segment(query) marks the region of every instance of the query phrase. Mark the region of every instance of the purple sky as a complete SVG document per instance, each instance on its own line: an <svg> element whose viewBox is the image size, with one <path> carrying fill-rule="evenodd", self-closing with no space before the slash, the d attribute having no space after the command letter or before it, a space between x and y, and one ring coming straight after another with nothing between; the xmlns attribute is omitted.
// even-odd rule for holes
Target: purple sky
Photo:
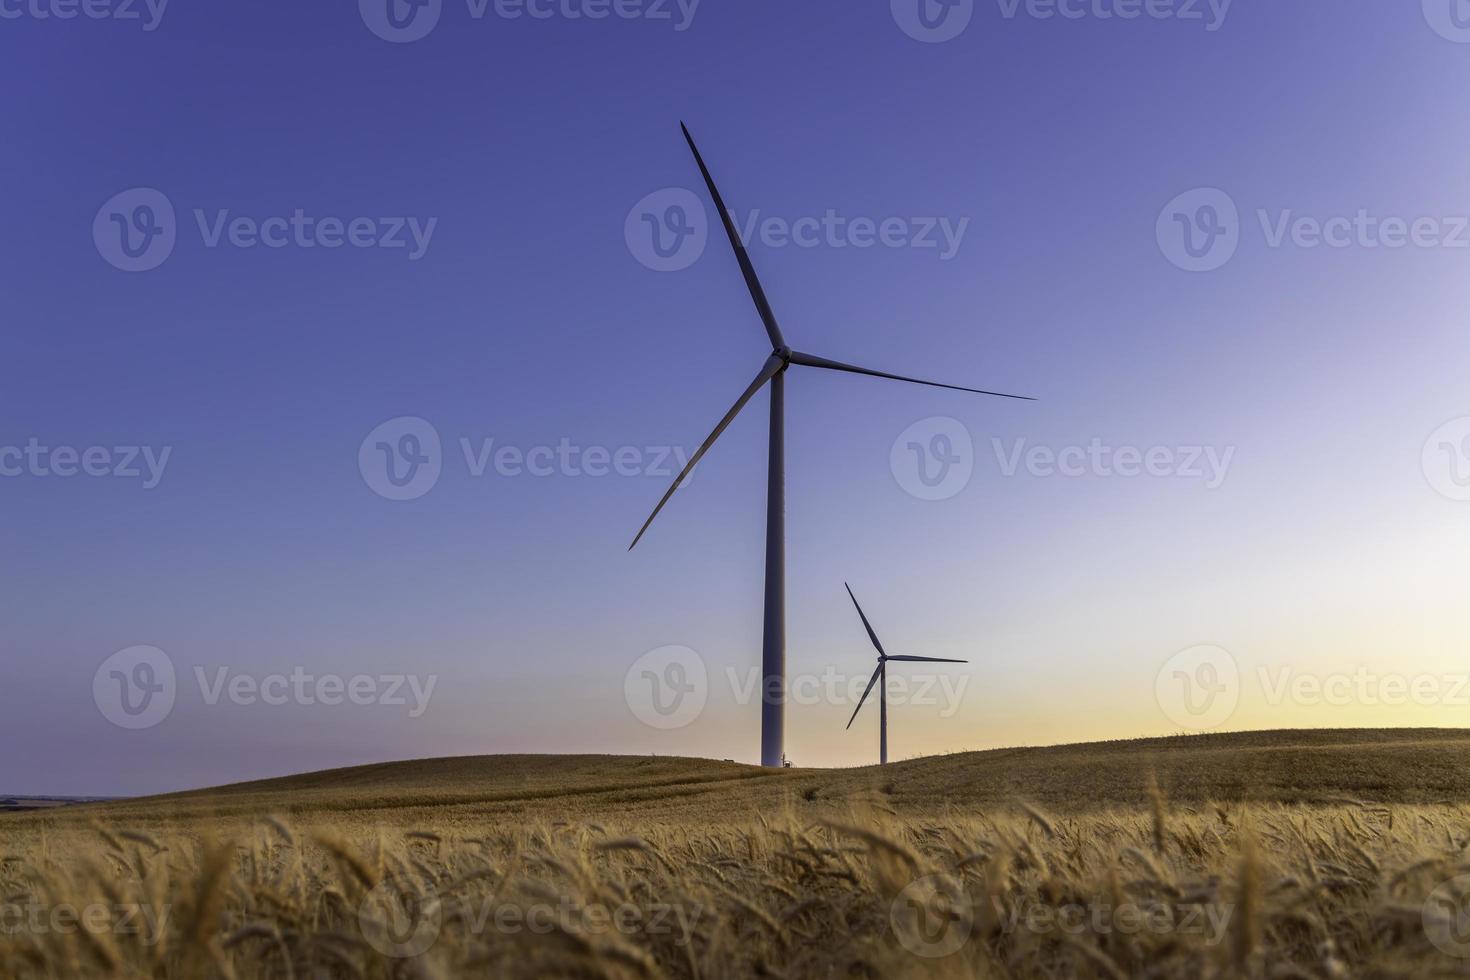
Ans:
<svg viewBox="0 0 1470 980"><path fill-rule="evenodd" d="M795 369L788 381L789 667L814 693L788 712L788 753L801 766L875 762L876 713L842 730L873 657L841 583L850 581L890 651L971 659L970 666L919 672L891 719L891 755L1166 733L1186 728L1464 724L1464 605L1470 537L1469 131L1461 124L1470 63L1470 4L1211 3L812 1L543 0L364 3L135 4L96 1L70 20L66 0L0 0L0 77L5 83L4 383L0 389L0 593L3 598L0 792L131 794L393 758L507 752L605 751L757 758L758 710L740 691L759 658L766 396L753 402L631 555L625 547L666 486L672 452L691 452L755 373L769 347L677 128L686 119L715 172L793 347L902 373L1038 396L1033 405ZM666 717L640 703L647 669L703 668L697 707ZM428 458L417 483L393 487L379 443ZM174 677L171 708L142 694L162 673L137 647L159 649ZM1222 718L1170 692L1181 677L1234 709ZM1361 675L1344 699L1299 686ZM1384 687L1394 677L1422 684L1406 701Z"/></svg>

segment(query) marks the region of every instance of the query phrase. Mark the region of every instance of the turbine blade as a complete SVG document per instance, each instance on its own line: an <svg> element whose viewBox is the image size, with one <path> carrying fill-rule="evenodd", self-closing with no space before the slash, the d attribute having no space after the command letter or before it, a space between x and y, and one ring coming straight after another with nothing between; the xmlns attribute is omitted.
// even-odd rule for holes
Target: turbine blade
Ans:
<svg viewBox="0 0 1470 980"><path fill-rule="evenodd" d="M875 671L856 708L846 727L849 731L851 726L869 694L878 680L882 671L882 665L881 662Z"/></svg>
<svg viewBox="0 0 1470 980"><path fill-rule="evenodd" d="M874 646L882 657L887 657L886 653L881 643L878 639L866 616L848 584L844 583L855 606L862 620L864 626Z"/></svg>
<svg viewBox="0 0 1470 980"><path fill-rule="evenodd" d="M887 659L894 661L932 663L967 663L970 661L952 659L899 655L889 656Z"/></svg>
<svg viewBox="0 0 1470 980"><path fill-rule="evenodd" d="M743 408L759 390L784 367L784 361L773 355L766 361L758 375L689 460L668 489L638 533L628 550L632 551L658 514L696 465Z"/></svg>
<svg viewBox="0 0 1470 980"><path fill-rule="evenodd" d="M1018 400L1035 401L1032 397L944 384L854 366L809 354L792 351L791 362L800 365L839 371L953 390Z"/></svg>
<svg viewBox="0 0 1470 980"><path fill-rule="evenodd" d="M699 150L686 126L681 121L681 129L694 156L724 227L752 297L774 350L786 347L784 338L740 236Z"/></svg>

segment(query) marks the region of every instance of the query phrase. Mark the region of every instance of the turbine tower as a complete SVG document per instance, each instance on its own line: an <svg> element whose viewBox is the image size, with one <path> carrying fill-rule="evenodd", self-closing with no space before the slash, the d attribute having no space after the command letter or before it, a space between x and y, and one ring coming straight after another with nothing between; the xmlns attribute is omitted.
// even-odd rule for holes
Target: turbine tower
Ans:
<svg viewBox="0 0 1470 980"><path fill-rule="evenodd" d="M847 726L849 730L875 684L879 684L880 722L880 764L886 765L888 761L888 747L886 685L886 665L889 661L932 663L969 663L964 660L898 655L887 655L849 585L845 585L870 639L878 654L878 665Z"/></svg>
<svg viewBox="0 0 1470 980"><path fill-rule="evenodd" d="M1030 401L1027 397L932 382L860 367L793 350L788 345L722 197L686 125L680 125L711 196L773 350L754 379L676 477L628 548L633 550L673 494L741 410L768 383L770 387L765 585L762 663L762 706L761 757L763 767L782 767L784 759L785 644L784 383L786 370L793 364L998 397Z"/></svg>

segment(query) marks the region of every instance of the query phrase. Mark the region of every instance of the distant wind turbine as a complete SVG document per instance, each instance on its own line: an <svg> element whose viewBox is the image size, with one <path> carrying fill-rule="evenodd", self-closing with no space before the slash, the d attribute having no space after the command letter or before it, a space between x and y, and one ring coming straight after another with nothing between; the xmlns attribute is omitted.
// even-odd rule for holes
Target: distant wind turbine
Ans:
<svg viewBox="0 0 1470 980"><path fill-rule="evenodd" d="M1035 400L1022 396L936 383L860 367L792 350L787 344L731 216L688 129L680 125L713 200L773 350L755 378L683 468L630 545L631 552L678 487L743 408L768 382L771 387L767 501L766 556L762 670L762 766L782 767L784 758L785 650L784 373L793 364L1018 400Z"/></svg>
<svg viewBox="0 0 1470 980"><path fill-rule="evenodd" d="M847 726L849 730L875 684L879 685L880 721L880 764L886 765L888 760L887 704L886 697L886 665L889 661L931 663L969 663L964 660L960 660L902 655L887 655L849 585L844 584L856 608L870 639L878 654L878 665Z"/></svg>

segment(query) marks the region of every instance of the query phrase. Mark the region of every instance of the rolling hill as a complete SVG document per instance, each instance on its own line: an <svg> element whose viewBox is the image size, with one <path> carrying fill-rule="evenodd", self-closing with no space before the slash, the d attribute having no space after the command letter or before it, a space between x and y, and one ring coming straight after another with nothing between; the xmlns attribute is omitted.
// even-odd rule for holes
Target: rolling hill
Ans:
<svg viewBox="0 0 1470 980"><path fill-rule="evenodd" d="M1203 735L974 752L909 760L882 768L769 770L729 762L663 757L599 756L485 756L384 763L5 818L9 820L181 821L247 819L267 812L309 822L315 815L338 822L409 825L426 819L438 825L517 818L571 821L623 817L676 822L718 814L724 818L766 813L788 806L828 811L875 804L903 815L957 812L1024 801L1063 813L1139 805L1146 801L1151 774L1174 805L1226 802L1325 804L1345 802L1422 804L1470 802L1470 731L1396 728L1392 730L1295 730Z"/></svg>

